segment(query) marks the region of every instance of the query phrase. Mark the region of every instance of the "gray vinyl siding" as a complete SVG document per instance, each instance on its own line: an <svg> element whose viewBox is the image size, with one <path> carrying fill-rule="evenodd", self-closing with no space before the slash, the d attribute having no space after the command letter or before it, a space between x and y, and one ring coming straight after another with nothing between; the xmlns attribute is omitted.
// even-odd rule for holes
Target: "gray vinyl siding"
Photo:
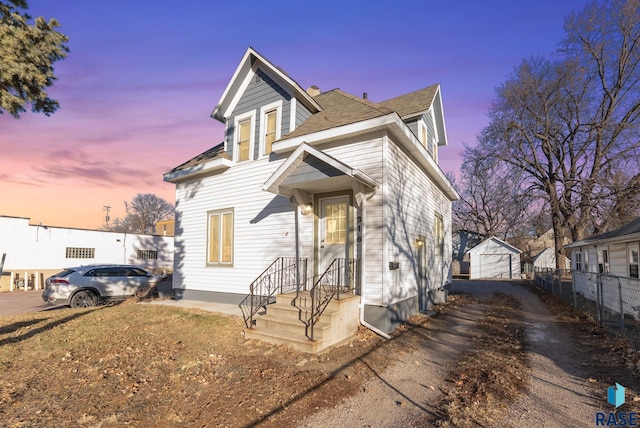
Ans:
<svg viewBox="0 0 640 428"><path fill-rule="evenodd" d="M435 127L433 123L432 117L430 113L428 113L420 116L415 119L410 121L406 123L408 127L413 133L420 142L422 137L418 123L421 119L427 126L427 132L428 140L426 143L426 148L429 154L433 157L433 149L432 142L434 137L437 142L437 137L435 131Z"/></svg>
<svg viewBox="0 0 640 428"><path fill-rule="evenodd" d="M342 172L320 161L314 157L310 156L300 165L296 168L295 173L291 174L283 183L285 185L289 185L315 180L338 176L342 175Z"/></svg>
<svg viewBox="0 0 640 428"><path fill-rule="evenodd" d="M281 125L281 136L288 134L290 121L291 96L268 75L259 69L256 74L249 84L228 121L225 137L227 144L227 150L233 159L235 126L235 117L255 111L255 127L253 131L255 144L253 148L252 159L258 159L260 156L260 138L259 134L261 117L260 116L260 108L266 105L282 100Z"/></svg>
<svg viewBox="0 0 640 428"><path fill-rule="evenodd" d="M418 124L419 118L406 122L406 123L408 127L411 131L416 137L416 138L420 139L419 133L419 129Z"/></svg>
<svg viewBox="0 0 640 428"><path fill-rule="evenodd" d="M302 103L298 102L296 105L295 126L296 128L309 118L312 114Z"/></svg>

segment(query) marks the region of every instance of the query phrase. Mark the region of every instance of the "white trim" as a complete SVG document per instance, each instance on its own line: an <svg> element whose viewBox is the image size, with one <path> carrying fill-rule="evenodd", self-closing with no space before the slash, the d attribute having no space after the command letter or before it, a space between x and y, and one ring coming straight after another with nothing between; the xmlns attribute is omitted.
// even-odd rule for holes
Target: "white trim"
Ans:
<svg viewBox="0 0 640 428"><path fill-rule="evenodd" d="M317 132L282 140L273 144L273 152L280 154L297 148L300 144L305 143L311 145L338 138L342 138L352 135L356 135L384 129L390 130L399 146L409 153L419 166L424 169L434 182L445 194L452 201L458 200L460 196L449 181L440 167L422 145L413 132L395 112L387 115L351 124L340 126Z"/></svg>
<svg viewBox="0 0 640 428"><path fill-rule="evenodd" d="M262 189L272 193L289 195L291 189L281 189L280 184L286 177L289 171L293 170L301 163L305 153L310 154L325 163L338 170L344 174L357 180L366 186L374 189L377 185L375 180L365 173L357 169L353 169L347 165L319 150L303 142L276 170L264 184ZM283 193L282 190L288 190Z"/></svg>
<svg viewBox="0 0 640 428"><path fill-rule="evenodd" d="M198 164L197 164L188 168L164 174L163 181L175 183L185 179L190 179L200 175L227 169L236 164L232 161L225 158L218 158L207 162Z"/></svg>
<svg viewBox="0 0 640 428"><path fill-rule="evenodd" d="M428 127L424 120L424 115L421 115L418 120L418 139L422 145L426 148L428 143L427 138L428 140ZM425 141L423 141L423 140L423 135L425 139Z"/></svg>
<svg viewBox="0 0 640 428"><path fill-rule="evenodd" d="M295 129L296 116L297 104L297 99L294 97L292 97L290 103L290 118L289 129L289 133L293 132Z"/></svg>
<svg viewBox="0 0 640 428"><path fill-rule="evenodd" d="M261 157L268 156L265 152L266 145L265 138L265 129L266 123L265 118L265 114L273 110L276 110L276 130L275 142L281 138L282 116L282 108L283 104L282 100L278 100L278 101L271 103L260 108L259 142L260 148L259 156Z"/></svg>
<svg viewBox="0 0 640 428"><path fill-rule="evenodd" d="M224 112L223 116L226 122L230 118L233 112L250 83L255 76L255 72L252 67L247 73L239 88L235 93L228 107Z"/></svg>
<svg viewBox="0 0 640 428"><path fill-rule="evenodd" d="M389 233L386 227L382 229L385 231L382 235L382 262L381 285L381 293L380 297L382 305L386 307L388 304L389 299L386 293L390 282L388 264L389 266ZM383 135L382 146L382 201L388 201L389 193L389 169L388 165L389 159L389 142L388 133L386 130ZM389 207L387 203L382 203L382 224L385 225L389 224Z"/></svg>
<svg viewBox="0 0 640 428"><path fill-rule="evenodd" d="M254 109L252 111L239 115L234 118L234 127L233 150L233 159L235 163L246 162L244 161L239 161L238 158L239 152L237 149L238 145L237 145L239 137L239 123L250 119L250 134L249 153L249 157L248 161L254 160L255 140L255 129L256 113Z"/></svg>
<svg viewBox="0 0 640 428"><path fill-rule="evenodd" d="M283 81L288 86L293 89L293 95L301 99L309 106L312 113L323 110L319 104L308 94L293 80L259 54L253 48L248 47L233 75L226 87L219 101L210 116L219 120L229 118L238 101L238 94L243 94L246 87L257 69L261 66L270 71L277 79ZM242 76L242 73L247 73L240 84L236 81ZM232 92L236 95L230 100L227 99ZM220 114L222 109L224 112L221 118ZM288 92L288 88L282 88Z"/></svg>

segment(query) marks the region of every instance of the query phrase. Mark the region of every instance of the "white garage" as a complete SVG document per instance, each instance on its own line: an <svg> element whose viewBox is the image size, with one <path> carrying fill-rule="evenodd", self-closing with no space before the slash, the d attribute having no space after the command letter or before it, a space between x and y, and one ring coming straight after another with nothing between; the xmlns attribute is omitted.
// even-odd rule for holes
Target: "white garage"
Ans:
<svg viewBox="0 0 640 428"><path fill-rule="evenodd" d="M520 278L521 269L520 260L520 255L522 251L503 241L495 237L491 237L468 251L470 258L470 279L491 278Z"/></svg>

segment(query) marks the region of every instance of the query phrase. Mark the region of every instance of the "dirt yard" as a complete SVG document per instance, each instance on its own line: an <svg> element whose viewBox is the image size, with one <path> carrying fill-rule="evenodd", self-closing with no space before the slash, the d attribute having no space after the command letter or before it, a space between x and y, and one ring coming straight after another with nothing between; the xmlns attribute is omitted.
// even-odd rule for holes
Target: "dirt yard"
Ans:
<svg viewBox="0 0 640 428"><path fill-rule="evenodd" d="M310 356L285 347L244 340L241 334L243 326L241 319L201 311L129 302L84 310L69 309L0 317L0 416L3 426L86 426L90 427L133 426L275 426L280 427L357 424L361 426L489 426L499 422L506 426L517 426L525 412L538 416L535 400L527 401L534 394L540 362L536 360L535 327L526 301L503 291L472 296L455 294L431 319L423 316L413 317L387 341L362 328L353 342L320 356ZM551 319L568 342L555 346L581 369L573 370L562 363L575 385L559 386L578 399L595 401L597 409L609 412L605 389L615 381L627 387L627 403L618 410L638 411L638 374L640 355L595 327L589 320L572 314L548 296L543 295ZM578 383L589 390L586 398L573 392ZM542 426L561 426L542 420ZM593 420L593 413L580 420Z"/></svg>

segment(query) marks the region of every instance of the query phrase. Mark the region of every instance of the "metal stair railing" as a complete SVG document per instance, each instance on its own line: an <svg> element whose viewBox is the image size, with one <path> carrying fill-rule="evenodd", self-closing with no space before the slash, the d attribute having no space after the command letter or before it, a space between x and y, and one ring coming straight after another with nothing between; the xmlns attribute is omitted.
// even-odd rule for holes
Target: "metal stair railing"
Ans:
<svg viewBox="0 0 640 428"><path fill-rule="evenodd" d="M245 324L248 328L252 328L255 323L255 315L263 308L267 305L275 302L275 295L302 288L306 289L307 258L283 257L278 258L257 277L250 285L250 292L239 305L242 312Z"/></svg>
<svg viewBox="0 0 640 428"><path fill-rule="evenodd" d="M357 288L359 288L360 277L359 266L359 259L351 258L336 258L319 278L315 283L309 292L312 305L304 304L302 296L300 294L292 301L292 305L296 306L299 310L299 318L305 325L305 334L308 339L314 340L314 327L322 314L333 298L339 299L341 294L351 293Z"/></svg>

